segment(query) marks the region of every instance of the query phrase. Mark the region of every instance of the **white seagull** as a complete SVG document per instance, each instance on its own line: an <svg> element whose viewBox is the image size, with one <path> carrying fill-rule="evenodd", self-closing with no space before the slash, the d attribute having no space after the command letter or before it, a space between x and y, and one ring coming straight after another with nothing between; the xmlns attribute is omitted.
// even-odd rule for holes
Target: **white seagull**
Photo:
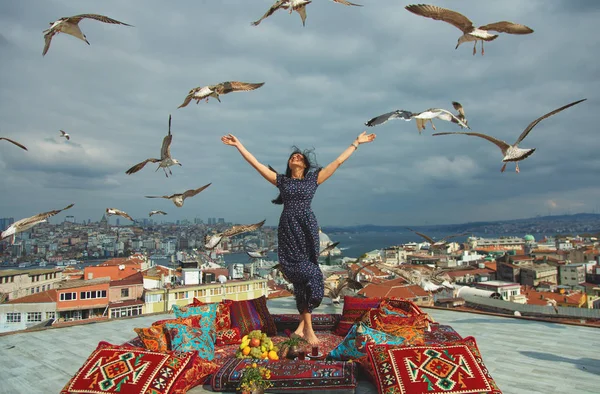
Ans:
<svg viewBox="0 0 600 394"><path fill-rule="evenodd" d="M43 56L48 52L53 36L59 33L65 33L73 36L85 42L89 45L91 45L84 34L83 34L78 25L81 20L87 18L111 24L118 24L128 26L133 26L102 15L94 14L81 14L73 16L61 18L54 22L49 23L51 27L43 32L45 41L45 46L43 52Z"/></svg>
<svg viewBox="0 0 600 394"><path fill-rule="evenodd" d="M420 4L416 5L409 5L405 7L406 9L414 14L446 22L456 27L462 31L463 35L459 38L455 49L464 42L474 41L473 54L476 55L476 45L477 41L481 41L481 54L484 55L483 41L491 41L497 38L499 35L490 33L487 31L494 31L502 33L517 34L521 35L533 33L532 29L524 25L504 21L493 23L476 28L470 20L465 16L455 11L433 5Z"/></svg>
<svg viewBox="0 0 600 394"><path fill-rule="evenodd" d="M167 215L167 213L163 211L159 210L153 210L149 213L149 217L150 217L157 214L163 215Z"/></svg>
<svg viewBox="0 0 600 394"><path fill-rule="evenodd" d="M258 250L246 251L246 252L249 256L249 257L254 259L257 258L262 258L267 257L268 249L261 249L263 250Z"/></svg>
<svg viewBox="0 0 600 394"><path fill-rule="evenodd" d="M458 113L455 115L445 109L433 108L428 109L422 112L414 113L410 111L402 110L398 110L386 113L373 118L366 122L365 125L369 127L373 127L385 123L389 120L396 119L401 119L408 121L414 118L420 135L422 130L424 130L427 122L430 122L434 131L436 129L432 119L436 118L458 124L462 128L469 128L462 105L454 100L452 103Z"/></svg>
<svg viewBox="0 0 600 394"><path fill-rule="evenodd" d="M254 224L246 225L235 225L228 229L222 232L216 234L210 235L205 235L205 249L210 250L214 249L221 241L225 237L230 237L255 230L263 226L265 222L265 220Z"/></svg>
<svg viewBox="0 0 600 394"><path fill-rule="evenodd" d="M500 148L504 156L502 161L505 163L501 168L501 172L504 172L507 164L507 162L516 162L516 173L520 172L518 162L525 159L534 153L535 148L529 149L518 148L519 144L539 122L561 111L584 101L588 99L582 99L554 110L538 118L529 124L519 137L515 143L511 145L503 141L482 133L468 132L445 132L432 134L432 136L454 134L461 134L483 138L493 143Z"/></svg>
<svg viewBox="0 0 600 394"><path fill-rule="evenodd" d="M170 195L156 196L144 196L147 198L161 198L170 199L174 203L176 207L182 207L186 198L194 196L201 192L212 184L210 183L197 189L192 189L188 190L183 193L178 193Z"/></svg>
<svg viewBox="0 0 600 394"><path fill-rule="evenodd" d="M28 218L21 219L9 226L6 230L1 232L0 236L0 240L7 238L12 236L11 240L11 244L14 244L15 236L18 233L25 231L42 222L46 222L48 218L57 214L74 206L74 204L71 204L60 210L55 210L43 213L38 214Z"/></svg>
<svg viewBox="0 0 600 394"><path fill-rule="evenodd" d="M430 237L422 233L421 233L409 228L406 228L409 230L420 236L426 240L430 245L431 249L437 249L442 247L447 244L447 241L452 238L463 236L467 235L468 233L455 234L447 236L437 241L434 240Z"/></svg>
<svg viewBox="0 0 600 394"><path fill-rule="evenodd" d="M305 26L306 14L306 6L312 2L312 0L277 0L270 8L260 19L251 23L251 25L256 26L260 24L262 20L270 16L279 9L289 9L290 14L295 10L300 16L304 27ZM346 0L331 0L337 3L349 6L363 6L358 4L352 3Z"/></svg>
<svg viewBox="0 0 600 394"><path fill-rule="evenodd" d="M227 81L214 85L210 85L202 87L198 87L190 90L183 103L178 108L186 107L192 100L196 100L196 104L205 99L207 103L210 97L214 97L221 103L220 95L232 92L249 91L257 89L264 85L264 82L260 83L251 83L235 81Z"/></svg>
<svg viewBox="0 0 600 394"><path fill-rule="evenodd" d="M22 149L27 151L28 149L23 145L11 139L4 137L0 137L0 140L5 140L21 148Z"/></svg>
<svg viewBox="0 0 600 394"><path fill-rule="evenodd" d="M70 140L70 135L64 131L63 130L59 130L61 133L60 137L63 137L67 139L65 140Z"/></svg>
<svg viewBox="0 0 600 394"><path fill-rule="evenodd" d="M329 244L323 248L320 252L320 256L323 256L330 255L331 252L336 248L339 243L340 242L334 242L336 243L329 242Z"/></svg>
<svg viewBox="0 0 600 394"><path fill-rule="evenodd" d="M120 216L129 220L133 222L135 222L135 220L129 215L125 212L121 210L114 208L106 208L106 214L110 216L115 215Z"/></svg>
<svg viewBox="0 0 600 394"><path fill-rule="evenodd" d="M170 146L172 141L171 126L171 115L169 115L169 122L168 135L164 137L162 144L161 151L161 159L151 158L147 159L135 165L126 171L126 174L132 174L137 172L143 168L146 164L150 162L155 163L160 163L155 172L162 168L164 172L167 177L172 173L169 167L178 164L176 165L183 166L178 160L171 158Z"/></svg>

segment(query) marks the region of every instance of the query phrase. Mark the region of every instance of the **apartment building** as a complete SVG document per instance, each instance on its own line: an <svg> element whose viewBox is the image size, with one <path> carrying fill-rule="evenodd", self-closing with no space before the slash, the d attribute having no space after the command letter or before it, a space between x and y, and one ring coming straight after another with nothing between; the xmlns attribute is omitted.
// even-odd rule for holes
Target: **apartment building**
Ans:
<svg viewBox="0 0 600 394"><path fill-rule="evenodd" d="M0 333L23 330L42 323L44 321L56 318L56 311L57 291L52 289L22 297L0 304Z"/></svg>
<svg viewBox="0 0 600 394"><path fill-rule="evenodd" d="M109 282L109 298L108 317L115 318L139 315L144 313L143 308L144 302L143 298L144 288L144 280L142 272L138 272L126 278L118 280L113 280Z"/></svg>
<svg viewBox="0 0 600 394"><path fill-rule="evenodd" d="M0 292L5 300L11 300L23 297L29 295L42 292L56 287L57 283L61 282L63 278L61 271L53 269L35 269L31 270L0 270Z"/></svg>
<svg viewBox="0 0 600 394"><path fill-rule="evenodd" d="M57 301L56 308L58 321L63 321L89 319L107 316L109 301L108 295L109 291L110 278L99 278L88 280L75 280L64 282L57 289Z"/></svg>

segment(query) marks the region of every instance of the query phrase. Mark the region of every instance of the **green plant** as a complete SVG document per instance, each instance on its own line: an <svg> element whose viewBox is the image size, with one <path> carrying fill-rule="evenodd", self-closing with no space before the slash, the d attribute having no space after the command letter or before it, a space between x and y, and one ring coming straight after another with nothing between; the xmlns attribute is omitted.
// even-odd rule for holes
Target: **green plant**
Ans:
<svg viewBox="0 0 600 394"><path fill-rule="evenodd" d="M297 335L292 335L286 340L280 343L280 345L286 345L290 347L293 346L299 346L299 345L307 343L307 341L303 338Z"/></svg>
<svg viewBox="0 0 600 394"><path fill-rule="evenodd" d="M272 384L269 380L271 376L271 371L267 368L262 366L258 366L257 363L253 363L245 368L241 376L240 383L238 390L245 392L252 392L260 389L264 390L272 386Z"/></svg>

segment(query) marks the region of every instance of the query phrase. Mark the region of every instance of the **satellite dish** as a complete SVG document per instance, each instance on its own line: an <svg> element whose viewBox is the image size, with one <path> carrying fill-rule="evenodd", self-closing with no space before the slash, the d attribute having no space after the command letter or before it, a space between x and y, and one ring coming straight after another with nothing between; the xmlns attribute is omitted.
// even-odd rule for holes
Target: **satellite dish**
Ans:
<svg viewBox="0 0 600 394"><path fill-rule="evenodd" d="M218 277L218 281L222 284L226 283L227 279L228 278L224 275L219 275Z"/></svg>
<svg viewBox="0 0 600 394"><path fill-rule="evenodd" d="M514 311L514 316L520 317L521 315L522 314L518 311Z"/></svg>

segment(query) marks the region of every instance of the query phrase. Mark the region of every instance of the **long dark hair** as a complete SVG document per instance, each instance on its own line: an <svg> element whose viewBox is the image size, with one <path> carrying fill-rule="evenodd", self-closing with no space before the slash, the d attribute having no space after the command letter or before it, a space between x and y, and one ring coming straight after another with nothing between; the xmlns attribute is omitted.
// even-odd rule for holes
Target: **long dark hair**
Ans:
<svg viewBox="0 0 600 394"><path fill-rule="evenodd" d="M286 165L286 169L285 176L291 179L292 171L289 165L289 162L293 155L298 154L302 154L305 167L303 177L305 177L311 169L317 167L316 159L314 153L314 149L301 151L297 146L292 146L293 151L288 158ZM271 203L276 204L280 205L284 203L280 193ZM312 155L312 160L310 159Z"/></svg>

